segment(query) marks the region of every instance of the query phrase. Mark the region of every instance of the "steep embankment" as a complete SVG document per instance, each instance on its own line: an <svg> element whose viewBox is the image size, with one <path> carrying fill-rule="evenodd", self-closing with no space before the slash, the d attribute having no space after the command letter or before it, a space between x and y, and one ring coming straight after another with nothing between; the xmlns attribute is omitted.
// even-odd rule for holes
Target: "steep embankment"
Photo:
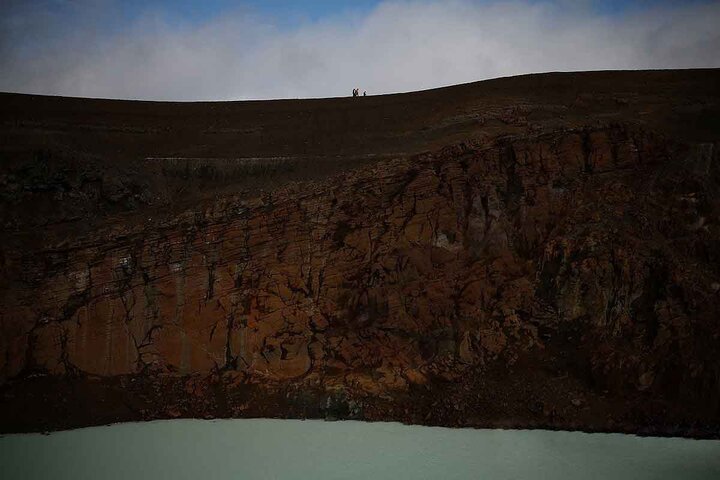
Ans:
<svg viewBox="0 0 720 480"><path fill-rule="evenodd" d="M453 425L569 428L717 436L720 423L720 254L719 71L620 72L526 76L405 95L357 99L211 104L163 104L7 96L8 113L3 114L3 264L0 321L1 431L63 428L109 421L187 416L319 416Z"/></svg>

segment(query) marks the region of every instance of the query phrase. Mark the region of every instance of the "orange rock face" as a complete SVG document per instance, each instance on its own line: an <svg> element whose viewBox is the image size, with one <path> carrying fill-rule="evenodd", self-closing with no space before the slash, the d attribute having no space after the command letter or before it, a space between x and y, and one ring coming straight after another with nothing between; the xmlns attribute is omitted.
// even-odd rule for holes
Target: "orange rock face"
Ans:
<svg viewBox="0 0 720 480"><path fill-rule="evenodd" d="M718 143L696 148L632 126L616 124L460 143L428 153L386 160L317 180L287 183L255 196L226 196L157 224L81 237L59 248L5 254L6 273L18 279L3 291L0 318L0 377L9 413L17 402L41 403L33 380L64 377L76 382L136 381L146 387L123 386L146 405L118 418L221 415L325 416L340 401L339 416L459 425L542 426L707 435L720 420L719 246ZM51 419L14 425L6 417L7 431L54 424ZM74 426L97 421L74 412ZM152 388L163 393L148 400Z"/></svg>

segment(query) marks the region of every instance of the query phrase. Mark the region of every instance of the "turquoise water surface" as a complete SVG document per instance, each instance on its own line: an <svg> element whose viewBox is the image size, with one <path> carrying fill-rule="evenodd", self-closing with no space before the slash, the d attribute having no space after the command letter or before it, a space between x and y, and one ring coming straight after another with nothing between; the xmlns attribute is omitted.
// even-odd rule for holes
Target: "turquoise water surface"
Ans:
<svg viewBox="0 0 720 480"><path fill-rule="evenodd" d="M335 479L557 479L561 480L596 479L720 479L720 441L640 437L618 434L593 434L536 430L483 430L409 426L393 423L336 422L258 419L236 420L179 420L121 424L53 433L49 435L33 434L7 435L0 437L0 479L201 479L305 479L312 480Z"/></svg>

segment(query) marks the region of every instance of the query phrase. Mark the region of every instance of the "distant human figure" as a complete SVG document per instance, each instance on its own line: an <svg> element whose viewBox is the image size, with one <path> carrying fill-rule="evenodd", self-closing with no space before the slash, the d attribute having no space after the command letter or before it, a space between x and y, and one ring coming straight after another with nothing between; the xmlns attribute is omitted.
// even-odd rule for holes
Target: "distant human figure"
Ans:
<svg viewBox="0 0 720 480"><path fill-rule="evenodd" d="M353 96L353 97L357 97L358 95L358 89L354 88L352 92Z"/></svg>
<svg viewBox="0 0 720 480"><path fill-rule="evenodd" d="M366 91L363 91L363 96L366 96Z"/></svg>

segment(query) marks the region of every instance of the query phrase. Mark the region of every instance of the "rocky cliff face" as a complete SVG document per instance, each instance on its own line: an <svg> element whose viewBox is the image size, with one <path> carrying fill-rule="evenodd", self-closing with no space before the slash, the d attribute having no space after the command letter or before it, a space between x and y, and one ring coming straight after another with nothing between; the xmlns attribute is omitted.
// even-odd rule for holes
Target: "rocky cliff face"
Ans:
<svg viewBox="0 0 720 480"><path fill-rule="evenodd" d="M393 155L314 179L283 182L255 193L226 193L158 220L110 215L109 227L70 237L59 245L25 248L13 245L3 253L3 288L0 299L0 380L2 384L2 431L60 428L117 420L194 416L318 416L450 425L570 428L717 436L720 423L720 162L718 141L695 142L666 135L632 121L588 125L476 138L412 155Z"/></svg>

